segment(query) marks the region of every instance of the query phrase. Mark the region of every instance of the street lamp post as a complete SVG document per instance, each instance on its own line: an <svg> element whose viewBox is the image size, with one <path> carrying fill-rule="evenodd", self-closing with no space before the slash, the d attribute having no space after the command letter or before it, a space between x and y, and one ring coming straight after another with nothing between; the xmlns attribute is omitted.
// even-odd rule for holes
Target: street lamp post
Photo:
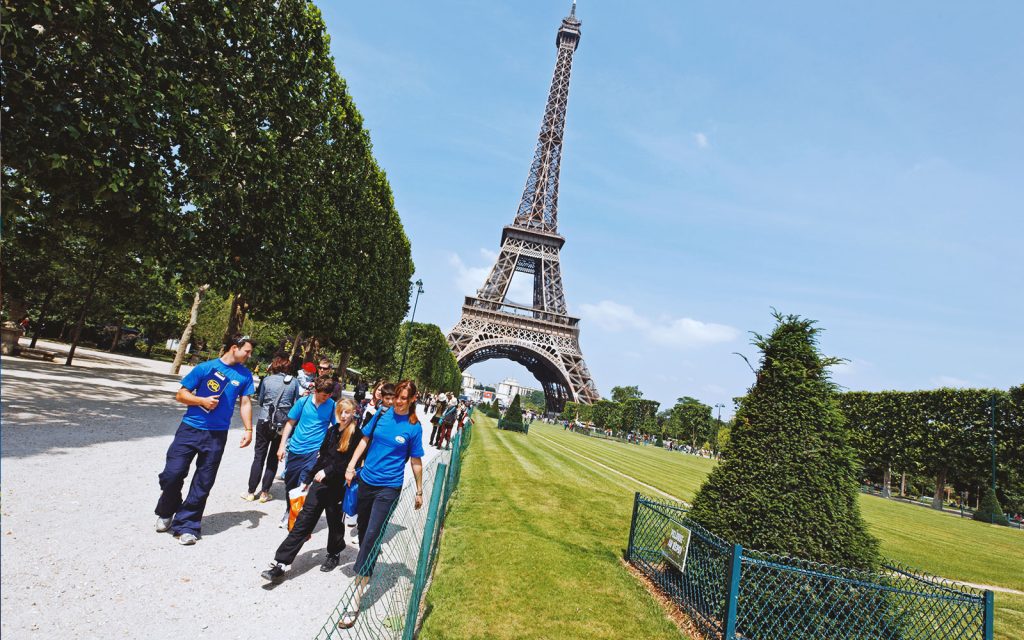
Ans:
<svg viewBox="0 0 1024 640"><path fill-rule="evenodd" d="M991 398L991 403L990 407L991 415L990 442L992 457L992 475L991 480L993 493L996 489L996 416L996 397L994 394Z"/></svg>
<svg viewBox="0 0 1024 640"><path fill-rule="evenodd" d="M415 283L417 290L409 326L406 332L405 341L398 379L402 381L408 351L411 332L413 328L418 300L419 296L424 292L422 279L418 279Z"/></svg>
<svg viewBox="0 0 1024 640"><path fill-rule="evenodd" d="M719 452L719 436L722 425L721 418L721 411L725 404L720 403L716 403L713 407L717 408L717 423L716 425L714 454L717 455Z"/></svg>

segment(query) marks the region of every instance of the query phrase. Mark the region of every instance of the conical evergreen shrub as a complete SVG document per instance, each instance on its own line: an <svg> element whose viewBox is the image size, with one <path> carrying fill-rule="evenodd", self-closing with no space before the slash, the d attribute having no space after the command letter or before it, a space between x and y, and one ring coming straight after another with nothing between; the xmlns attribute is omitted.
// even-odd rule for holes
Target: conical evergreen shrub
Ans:
<svg viewBox="0 0 1024 640"><path fill-rule="evenodd" d="M812 320L774 313L777 325L769 337L755 334L753 344L763 352L756 381L742 401L721 463L712 471L695 498L690 517L714 533L744 547L853 568L874 568L879 562L878 541L868 533L858 507L858 463L851 447L827 368L841 360L822 356L817 345L818 328Z"/></svg>
<svg viewBox="0 0 1024 640"><path fill-rule="evenodd" d="M1009 522L1000 505L994 491L990 486L986 490L979 505L978 509L973 516L974 520L1005 526L1009 526Z"/></svg>
<svg viewBox="0 0 1024 640"><path fill-rule="evenodd" d="M503 417L499 421L497 426L501 429L524 432L528 429L522 420L522 414L521 403L519 394L516 394L510 404Z"/></svg>

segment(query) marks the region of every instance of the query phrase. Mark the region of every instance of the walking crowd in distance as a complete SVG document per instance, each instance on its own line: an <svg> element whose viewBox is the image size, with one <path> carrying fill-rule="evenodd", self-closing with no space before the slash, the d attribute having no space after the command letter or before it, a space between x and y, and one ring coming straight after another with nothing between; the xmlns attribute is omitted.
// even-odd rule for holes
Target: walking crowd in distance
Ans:
<svg viewBox="0 0 1024 640"><path fill-rule="evenodd" d="M256 343L248 336L236 335L220 357L199 364L183 377L175 398L187 408L168 450L164 468L158 477L161 492L155 507L157 532L171 532L183 546L200 541L203 512L219 470L235 405L239 403L243 432L238 446L245 449L255 439L254 458L242 500L267 502L273 499L271 489L282 463L286 501L280 526L289 530L261 577L272 582L280 581L324 514L329 528L326 555L320 569L326 573L338 567L342 551L351 543L359 548L354 567L358 587L353 610L344 612L339 627L352 627L359 613L358 603L373 571L373 551L383 535L391 510L401 493L408 463L415 483L414 508L422 507L424 434L416 408L419 397L414 381L378 382L369 396L366 383L358 382L352 398L344 396L329 359L305 363L293 374L291 360L283 353L276 354L257 392L253 375L246 366ZM433 414L429 445L449 449L453 430L463 429L470 407L449 394L427 395L423 403L426 414ZM183 484L195 462L195 470L186 498L182 498ZM345 534L345 510L353 518L351 537ZM256 419L253 423L252 395L256 395Z"/></svg>

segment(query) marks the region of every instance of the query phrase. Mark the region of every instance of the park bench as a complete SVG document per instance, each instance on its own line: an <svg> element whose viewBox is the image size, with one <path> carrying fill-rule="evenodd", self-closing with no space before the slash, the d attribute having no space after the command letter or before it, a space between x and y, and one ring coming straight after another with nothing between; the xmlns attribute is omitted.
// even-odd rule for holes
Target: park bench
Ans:
<svg viewBox="0 0 1024 640"><path fill-rule="evenodd" d="M17 356L26 358L43 360L52 362L58 354L55 352L32 348L19 347L16 353Z"/></svg>

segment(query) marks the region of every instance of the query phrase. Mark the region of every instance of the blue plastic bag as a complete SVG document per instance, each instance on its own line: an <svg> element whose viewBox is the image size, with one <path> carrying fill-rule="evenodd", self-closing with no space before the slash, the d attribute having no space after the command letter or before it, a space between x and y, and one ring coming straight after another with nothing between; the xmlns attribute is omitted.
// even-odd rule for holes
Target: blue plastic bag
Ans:
<svg viewBox="0 0 1024 640"><path fill-rule="evenodd" d="M358 475L346 489L342 504L343 511L347 516L355 517L357 513L359 479Z"/></svg>

